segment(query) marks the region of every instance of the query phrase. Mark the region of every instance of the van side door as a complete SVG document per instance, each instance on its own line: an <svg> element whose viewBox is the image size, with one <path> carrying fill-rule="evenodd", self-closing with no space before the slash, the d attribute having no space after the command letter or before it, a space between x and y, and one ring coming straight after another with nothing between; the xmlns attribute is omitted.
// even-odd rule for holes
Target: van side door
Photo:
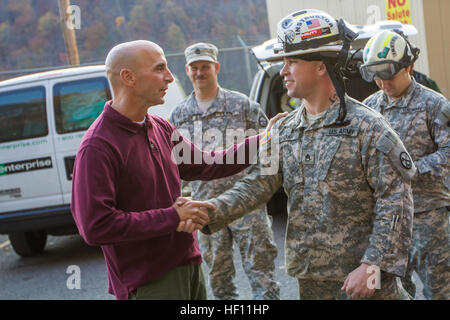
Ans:
<svg viewBox="0 0 450 320"><path fill-rule="evenodd" d="M14 215L21 215L21 210L43 208L62 205L62 193L57 170L56 157L53 146L52 135L54 131L50 109L51 99L46 80L42 80L0 88L0 215L14 211Z"/></svg>
<svg viewBox="0 0 450 320"><path fill-rule="evenodd" d="M89 74L66 77L49 81L53 96L54 121L56 132L54 136L54 141L56 153L56 161L59 171L59 179L61 183L64 204L70 204L71 200L72 182L72 175L74 160L82 138L85 132L103 110L106 101L111 100L111 92L108 81L104 72L98 72Z"/></svg>

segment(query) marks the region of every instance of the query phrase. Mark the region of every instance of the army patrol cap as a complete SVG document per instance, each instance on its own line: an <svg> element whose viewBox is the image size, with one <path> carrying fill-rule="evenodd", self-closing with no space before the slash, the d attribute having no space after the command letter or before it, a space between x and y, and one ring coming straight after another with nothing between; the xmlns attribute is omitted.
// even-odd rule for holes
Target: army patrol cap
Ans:
<svg viewBox="0 0 450 320"><path fill-rule="evenodd" d="M197 43L190 46L185 49L186 64L190 64L197 61L204 61L217 62L218 48L212 44L208 43Z"/></svg>

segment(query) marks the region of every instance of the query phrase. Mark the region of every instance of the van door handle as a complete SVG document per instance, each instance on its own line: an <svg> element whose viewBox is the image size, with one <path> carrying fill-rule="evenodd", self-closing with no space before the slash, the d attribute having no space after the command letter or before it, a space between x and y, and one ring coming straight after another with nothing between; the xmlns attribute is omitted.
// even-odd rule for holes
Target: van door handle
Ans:
<svg viewBox="0 0 450 320"><path fill-rule="evenodd" d="M71 181L72 179L73 168L74 166L75 156L69 156L64 158L65 167L67 180Z"/></svg>

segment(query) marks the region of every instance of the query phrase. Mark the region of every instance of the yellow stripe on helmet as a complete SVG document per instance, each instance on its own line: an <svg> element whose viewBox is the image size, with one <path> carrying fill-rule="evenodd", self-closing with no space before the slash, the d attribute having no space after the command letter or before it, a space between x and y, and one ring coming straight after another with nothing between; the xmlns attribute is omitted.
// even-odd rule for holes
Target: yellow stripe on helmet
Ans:
<svg viewBox="0 0 450 320"><path fill-rule="evenodd" d="M385 39L382 45L383 48L388 46L393 36L392 32L391 34L390 32Z"/></svg>

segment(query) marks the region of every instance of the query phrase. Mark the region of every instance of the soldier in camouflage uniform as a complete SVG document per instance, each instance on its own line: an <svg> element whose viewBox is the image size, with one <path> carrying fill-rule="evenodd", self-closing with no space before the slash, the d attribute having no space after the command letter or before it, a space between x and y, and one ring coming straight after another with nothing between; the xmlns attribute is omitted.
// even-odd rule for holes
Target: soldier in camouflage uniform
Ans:
<svg viewBox="0 0 450 320"><path fill-rule="evenodd" d="M416 170L403 144L382 115L346 95L338 84L331 82L338 77L332 69L336 64L343 66L339 53L349 47L346 39L356 36L343 20L337 21L324 12L316 10L302 10L286 17L278 23L278 38L284 48L273 59L284 59L284 66L281 71L290 97L304 97L302 106L277 122L265 139L261 140L258 163L250 167L246 176L235 184L233 188L210 201L218 208L210 213L210 224L201 231L213 233L267 201L282 185L288 197L288 215L285 250L287 274L298 279L300 299L398 299L407 298L397 284L396 277L405 275L411 241L413 208L410 180ZM315 36L327 32L330 40Z"/></svg>
<svg viewBox="0 0 450 320"><path fill-rule="evenodd" d="M206 43L197 43L185 49L186 61L186 71L193 85L194 89L190 96L178 105L169 116L169 121L186 137L190 137L201 149L210 151L222 149L233 145L236 139L240 142L245 136L259 133L260 129L264 129L269 121L257 103L252 102L244 94L219 87L217 80L220 65L217 61L217 49L214 45ZM205 261L210 269L209 278L212 291L216 299L237 299L238 293L234 282L235 270L233 259L233 244L237 245L241 256L243 268L249 280L252 290L254 299L279 299L279 285L274 279L277 250L265 204L260 206L244 217L232 223L226 228L211 236L199 233L199 244ZM207 199L218 195L232 187L235 181L242 177L244 173L240 173L232 177L205 182L201 181L190 182L193 199Z"/></svg>
<svg viewBox="0 0 450 320"><path fill-rule="evenodd" d="M450 269L449 209L450 203L449 182L449 167L450 145L449 135L450 117L450 105L448 99L418 83L409 75L418 53L402 36L393 32L384 31L371 38L364 49L364 63L361 74L369 76L368 80L373 76L381 90L367 98L364 103L383 114L400 137L410 153L418 171L412 182L414 205L414 220L413 243L407 273L403 282L404 287L414 298L415 286L411 279L412 271L416 271L424 285L423 295L428 299L450 299ZM394 72L376 75L379 71L371 73L364 70L382 62L389 64L401 64L397 67L390 67ZM387 47L391 49L383 58L377 54Z"/></svg>

